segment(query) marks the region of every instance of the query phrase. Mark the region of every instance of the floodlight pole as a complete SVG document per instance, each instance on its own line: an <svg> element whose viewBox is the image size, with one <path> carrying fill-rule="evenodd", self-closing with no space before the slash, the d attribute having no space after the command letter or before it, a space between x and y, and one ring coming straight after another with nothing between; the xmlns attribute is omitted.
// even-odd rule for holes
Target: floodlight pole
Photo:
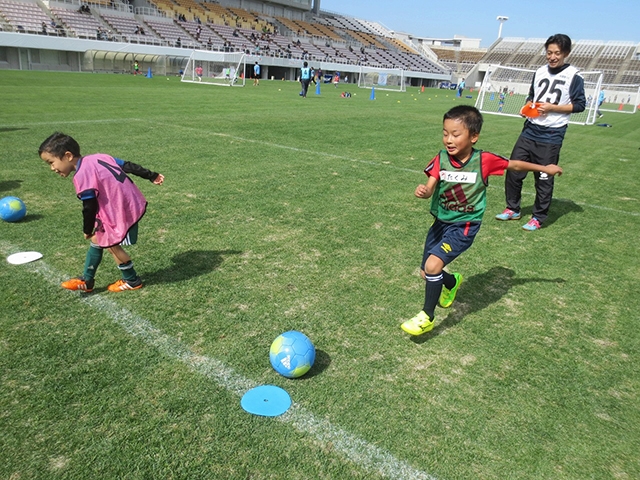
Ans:
<svg viewBox="0 0 640 480"><path fill-rule="evenodd" d="M502 34L502 29L503 23L509 20L509 17L505 16L497 16L497 21L501 22L500 23L499 27L498 38L501 38Z"/></svg>

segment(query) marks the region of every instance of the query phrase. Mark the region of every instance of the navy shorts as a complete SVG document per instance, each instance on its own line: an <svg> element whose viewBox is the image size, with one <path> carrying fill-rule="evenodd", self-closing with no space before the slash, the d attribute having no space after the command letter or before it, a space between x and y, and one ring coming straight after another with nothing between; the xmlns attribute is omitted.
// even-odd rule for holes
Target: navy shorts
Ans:
<svg viewBox="0 0 640 480"><path fill-rule="evenodd" d="M442 222L436 219L429 231L426 238L421 266L420 267L422 271L430 254L436 256L442 260L446 266L448 265L471 246L480 228L481 224L476 222L448 223Z"/></svg>

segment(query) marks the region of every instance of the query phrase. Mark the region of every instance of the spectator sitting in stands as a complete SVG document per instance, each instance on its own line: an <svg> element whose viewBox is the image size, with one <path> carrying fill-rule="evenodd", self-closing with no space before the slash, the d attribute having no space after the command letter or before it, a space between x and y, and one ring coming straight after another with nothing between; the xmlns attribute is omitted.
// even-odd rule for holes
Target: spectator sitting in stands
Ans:
<svg viewBox="0 0 640 480"><path fill-rule="evenodd" d="M182 38L178 37L175 43L175 47L180 48L181 48L181 39Z"/></svg>
<svg viewBox="0 0 640 480"><path fill-rule="evenodd" d="M45 22L43 21L41 25L42 31L41 29L42 34L47 34L47 26Z"/></svg>
<svg viewBox="0 0 640 480"><path fill-rule="evenodd" d="M90 8L87 4L82 4L79 9L78 11L81 13L85 13L89 14L91 13Z"/></svg>
<svg viewBox="0 0 640 480"><path fill-rule="evenodd" d="M239 37L239 33L237 28L235 29L234 30L232 34L235 37Z"/></svg>
<svg viewBox="0 0 640 480"><path fill-rule="evenodd" d="M211 50L212 48L212 41L211 37L209 37L207 43L207 49Z"/></svg>

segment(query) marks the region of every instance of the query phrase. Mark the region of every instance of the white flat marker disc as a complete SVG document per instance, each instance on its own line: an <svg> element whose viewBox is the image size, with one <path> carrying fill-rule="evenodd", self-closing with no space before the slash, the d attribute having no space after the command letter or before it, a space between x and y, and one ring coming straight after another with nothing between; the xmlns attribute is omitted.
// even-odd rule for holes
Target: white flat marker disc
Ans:
<svg viewBox="0 0 640 480"><path fill-rule="evenodd" d="M41 253L33 251L26 252L20 252L7 256L7 262L14 265L19 265L35 261L43 257Z"/></svg>

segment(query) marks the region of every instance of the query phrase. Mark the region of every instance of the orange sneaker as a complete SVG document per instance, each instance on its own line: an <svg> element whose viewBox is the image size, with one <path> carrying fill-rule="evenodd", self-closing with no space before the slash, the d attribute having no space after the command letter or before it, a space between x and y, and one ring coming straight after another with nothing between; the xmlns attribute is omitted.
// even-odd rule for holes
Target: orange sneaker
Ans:
<svg viewBox="0 0 640 480"><path fill-rule="evenodd" d="M136 290L142 288L143 285L141 279L138 277L135 282L131 283L121 279L112 284L108 285L108 290L112 292L119 292L127 290Z"/></svg>
<svg viewBox="0 0 640 480"><path fill-rule="evenodd" d="M86 280L82 277L78 277L67 280L61 283L61 286L66 289L74 291L83 291L88 293L92 291L94 287L94 280Z"/></svg>

